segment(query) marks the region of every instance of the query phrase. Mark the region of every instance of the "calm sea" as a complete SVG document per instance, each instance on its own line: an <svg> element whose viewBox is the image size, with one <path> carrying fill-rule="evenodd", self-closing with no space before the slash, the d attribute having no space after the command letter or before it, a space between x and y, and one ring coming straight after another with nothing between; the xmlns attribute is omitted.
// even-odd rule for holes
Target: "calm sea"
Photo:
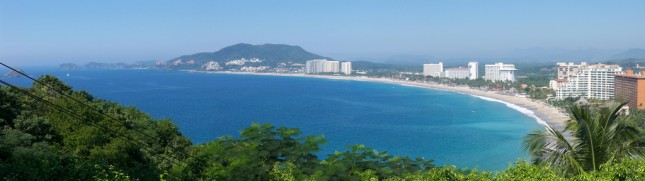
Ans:
<svg viewBox="0 0 645 181"><path fill-rule="evenodd" d="M137 70L99 70L67 71L50 68L26 69L31 75L53 74L77 89L85 90L98 97L138 108L157 118L169 118L180 127L181 132L195 143L205 143L223 135L237 136L240 130L249 126L253 122L266 123L300 129L304 134L311 135L323 134L328 141L320 155L325 155L337 150L345 150L347 145L362 144L391 154L433 159L437 165L450 164L463 167L491 170L504 169L519 158L528 159L528 155L521 148L522 139L529 131L541 128L533 119L500 103L486 101L472 96L450 92L398 85L369 82L292 77L194 73L175 71ZM25 86L31 84L24 78L2 78Z"/></svg>

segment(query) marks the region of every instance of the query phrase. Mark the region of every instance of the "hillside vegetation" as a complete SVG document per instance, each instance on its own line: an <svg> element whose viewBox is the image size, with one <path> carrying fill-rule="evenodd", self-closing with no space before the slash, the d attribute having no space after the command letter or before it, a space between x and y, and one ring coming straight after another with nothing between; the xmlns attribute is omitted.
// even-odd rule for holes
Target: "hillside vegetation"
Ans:
<svg viewBox="0 0 645 181"><path fill-rule="evenodd" d="M449 165L440 167L433 165L431 160L396 156L361 145L355 145L328 155L324 160L318 157L321 145L326 142L323 136L305 136L296 128L275 127L268 124L254 124L240 131L240 135L221 137L208 143L195 145L182 135L170 120L156 120L135 108L122 106L116 103L99 99L84 91L76 91L53 76L43 76L31 88L0 86L0 178L7 180L218 180L645 180L645 160L624 158L601 165L597 169L572 175L563 174L555 167L531 164L520 160L506 170L495 172L459 169Z"/></svg>

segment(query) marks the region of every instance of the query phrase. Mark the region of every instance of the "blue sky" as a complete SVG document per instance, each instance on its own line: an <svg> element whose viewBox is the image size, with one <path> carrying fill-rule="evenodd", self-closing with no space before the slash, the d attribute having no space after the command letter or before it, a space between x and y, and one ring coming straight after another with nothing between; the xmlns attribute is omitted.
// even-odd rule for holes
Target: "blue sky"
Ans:
<svg viewBox="0 0 645 181"><path fill-rule="evenodd" d="M24 1L0 0L0 59L4 62L29 65L45 65L66 62L131 62L141 60L166 60L180 55L217 50L226 46L238 43L249 43L253 44L276 43L298 45L312 52L339 59L351 59L359 57L382 57L405 54L445 57L470 57L494 55L518 49L539 47L544 48L583 49L589 48L614 49L645 48L645 1L416 1L345 1L310 1L304 0L282 1L46 1Z"/></svg>

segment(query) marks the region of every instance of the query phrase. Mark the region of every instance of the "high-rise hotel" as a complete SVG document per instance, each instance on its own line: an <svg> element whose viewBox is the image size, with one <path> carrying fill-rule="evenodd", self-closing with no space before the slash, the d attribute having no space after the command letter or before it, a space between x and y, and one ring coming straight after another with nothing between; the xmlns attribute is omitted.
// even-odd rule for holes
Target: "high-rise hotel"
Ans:
<svg viewBox="0 0 645 181"><path fill-rule="evenodd" d="M616 74L615 77L614 89L615 91L615 99L619 101L628 101L628 105L630 108L645 109L645 72L635 73L631 70L626 70L624 74Z"/></svg>
<svg viewBox="0 0 645 181"><path fill-rule="evenodd" d="M342 72L346 74L351 74L352 69L351 64L351 62L346 62L332 61L325 59L314 59L316 60L312 60L306 61L305 72L305 73L309 74L324 73L335 73Z"/></svg>
<svg viewBox="0 0 645 181"><path fill-rule="evenodd" d="M440 62L437 64L423 64L423 75L425 76L442 77L443 71L443 64L444 63Z"/></svg>
<svg viewBox="0 0 645 181"><path fill-rule="evenodd" d="M478 62L468 62L468 66L469 74L468 78L471 80L474 80L479 78L478 76L479 72L478 67Z"/></svg>
<svg viewBox="0 0 645 181"><path fill-rule="evenodd" d="M485 75L484 79L489 80L494 82L501 81L508 81L513 82L516 80L515 77L515 71L517 70L513 64L494 63L496 64L486 64L485 67Z"/></svg>
<svg viewBox="0 0 645 181"><path fill-rule="evenodd" d="M586 98L590 98L606 100L614 97L614 75L622 73L622 68L617 65L595 64L587 64L584 62L578 65L571 63L557 63L558 67L558 79L551 81L551 87L555 89L556 93L556 99L563 99L569 97L577 97L582 96Z"/></svg>
<svg viewBox="0 0 645 181"><path fill-rule="evenodd" d="M341 62L340 67L340 72L346 75L350 75L352 71L352 66L351 62Z"/></svg>
<svg viewBox="0 0 645 181"><path fill-rule="evenodd" d="M465 79L469 77L470 73L469 69L460 67L456 67L458 68L447 68L444 72L444 74L446 78L455 79Z"/></svg>

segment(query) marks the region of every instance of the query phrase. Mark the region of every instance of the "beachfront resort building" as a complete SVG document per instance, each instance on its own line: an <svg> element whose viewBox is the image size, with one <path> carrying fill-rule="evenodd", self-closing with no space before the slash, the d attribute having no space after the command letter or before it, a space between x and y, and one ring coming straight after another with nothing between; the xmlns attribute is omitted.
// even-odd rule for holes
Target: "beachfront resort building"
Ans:
<svg viewBox="0 0 645 181"><path fill-rule="evenodd" d="M557 79L553 80L550 80L549 84L549 88L554 89L552 90L557 90L559 85L562 85L562 83L567 81L567 79L573 76L579 72L580 68L587 65L587 63L585 62L581 62L580 64L576 64L572 62L567 63L565 62L558 62L556 63L557 67Z"/></svg>
<svg viewBox="0 0 645 181"><path fill-rule="evenodd" d="M423 75L426 76L441 77L443 72L443 64L444 63L440 62L437 64L424 64L423 67Z"/></svg>
<svg viewBox="0 0 645 181"><path fill-rule="evenodd" d="M314 59L316 60L312 60L306 61L305 68L305 73L310 74L316 73L318 72L322 72L323 70L323 65L326 60L322 59Z"/></svg>
<svg viewBox="0 0 645 181"><path fill-rule="evenodd" d="M457 67L459 68L447 68L444 73L445 77L453 79L464 79L468 78L470 74L470 70L467 68Z"/></svg>
<svg viewBox="0 0 645 181"><path fill-rule="evenodd" d="M485 75L484 79L489 80L494 82L501 81L508 81L513 82L516 80L515 77L515 72L516 70L514 64L513 64L494 63L496 64L486 64L485 67Z"/></svg>
<svg viewBox="0 0 645 181"><path fill-rule="evenodd" d="M628 101L628 105L630 108L645 109L645 71L636 74L631 70L626 70L624 74L616 74L615 77L614 87L615 93L615 99L621 102Z"/></svg>
<svg viewBox="0 0 645 181"><path fill-rule="evenodd" d="M325 61L323 65L323 72L333 72L331 73L339 72L340 64L340 62L338 61Z"/></svg>
<svg viewBox="0 0 645 181"><path fill-rule="evenodd" d="M558 79L553 82L555 86L552 85L556 92L556 99L563 99L569 97L577 97L582 96L582 97L606 100L614 97L614 75L622 73L622 69L619 65L591 64L581 63L579 66L571 63L566 64L562 63L558 63Z"/></svg>
<svg viewBox="0 0 645 181"><path fill-rule="evenodd" d="M340 72L345 74L346 75L350 75L352 71L352 66L351 62L342 62L340 65Z"/></svg>
<svg viewBox="0 0 645 181"><path fill-rule="evenodd" d="M306 61L305 69L305 73L309 74L324 73L338 73L340 70L340 62L338 61L332 61L325 59L314 59L316 60L312 60ZM350 65L350 70L351 68L351 63Z"/></svg>
<svg viewBox="0 0 645 181"><path fill-rule="evenodd" d="M471 80L474 80L478 78L478 62L468 62L468 66L469 74L468 78Z"/></svg>
<svg viewBox="0 0 645 181"><path fill-rule="evenodd" d="M587 64L586 62L581 62L580 64L576 64L572 62L567 63L563 62L559 62L557 63L558 69L557 67L558 73L557 71L558 78L556 79L567 79L578 73L580 68L588 65Z"/></svg>
<svg viewBox="0 0 645 181"><path fill-rule="evenodd" d="M464 79L468 78L473 80L478 78L478 62L469 62L467 68L461 67L450 68L444 69L442 64L444 63L440 62L436 64L423 64L423 76L444 77L454 79Z"/></svg>

